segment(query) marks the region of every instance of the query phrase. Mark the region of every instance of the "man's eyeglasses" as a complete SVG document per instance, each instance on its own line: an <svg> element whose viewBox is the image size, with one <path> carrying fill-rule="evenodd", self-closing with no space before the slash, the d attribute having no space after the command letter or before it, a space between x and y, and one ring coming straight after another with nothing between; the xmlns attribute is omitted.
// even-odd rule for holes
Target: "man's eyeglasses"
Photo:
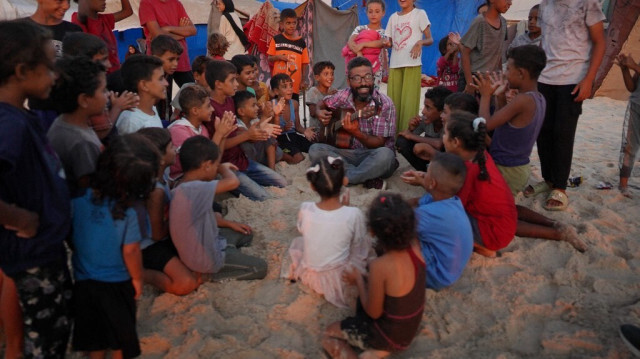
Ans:
<svg viewBox="0 0 640 359"><path fill-rule="evenodd" d="M368 74L364 76L357 75L351 76L349 78L352 82L357 83L361 83L363 79L368 82L370 82L373 80L373 76L372 74Z"/></svg>

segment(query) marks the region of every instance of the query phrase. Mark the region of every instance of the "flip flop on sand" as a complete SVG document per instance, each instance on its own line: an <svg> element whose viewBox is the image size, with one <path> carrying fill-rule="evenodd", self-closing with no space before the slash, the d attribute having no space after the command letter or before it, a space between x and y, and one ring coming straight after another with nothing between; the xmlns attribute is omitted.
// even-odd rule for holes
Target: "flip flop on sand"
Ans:
<svg viewBox="0 0 640 359"><path fill-rule="evenodd" d="M561 211L565 210L568 206L569 200L566 194L559 190L556 189L552 190L547 198L543 208L549 211ZM554 201L560 203L560 205L554 205L553 203Z"/></svg>
<svg viewBox="0 0 640 359"><path fill-rule="evenodd" d="M549 192L552 190L550 186L544 181L539 182L533 185L529 185L524 189L523 194L525 198L528 198L533 197L539 194Z"/></svg>

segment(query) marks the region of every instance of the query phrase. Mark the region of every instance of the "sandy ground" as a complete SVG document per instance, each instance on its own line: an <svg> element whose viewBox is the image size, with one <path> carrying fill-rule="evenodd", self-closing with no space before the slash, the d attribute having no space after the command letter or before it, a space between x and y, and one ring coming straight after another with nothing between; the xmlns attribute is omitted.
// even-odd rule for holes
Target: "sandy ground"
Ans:
<svg viewBox="0 0 640 359"><path fill-rule="evenodd" d="M566 212L545 214L575 226L590 248L585 254L578 253L567 243L543 240L515 238L496 260L473 255L460 280L453 286L439 292L427 290L425 311L420 332L409 349L395 356L399 358L536 358L545 357L574 358L627 358L631 356L618 336L618 325L627 322L640 324L640 232L637 222L640 211L640 170L636 169L630 183L637 198L627 199L616 190L599 190L594 187L600 181L608 181L617 186L617 167L622 121L627 103L604 98L585 101L584 110L578 126L572 174L582 176L585 182L579 187L567 190L572 204ZM278 164L278 170L292 183L284 189L271 189L276 198L259 204L244 198L225 200L229 218L250 224L255 230L254 246L242 250L266 259L269 264L269 275L262 281L205 283L196 292L184 297L160 293L148 285L138 306L139 332L144 358L324 358L319 339L327 324L351 314L349 310L337 309L304 286L279 279L281 263L291 239L298 235L295 225L299 203L317 198L303 175L310 162L306 160L297 166ZM421 189L401 183L399 174L410 167L402 158L401 167L389 181L389 190L402 193L406 198L421 196ZM351 188L352 204L364 209L378 192L355 186ZM543 197L528 199L519 196L517 202L541 212ZM534 180L540 179L538 158L535 148L532 160Z"/></svg>

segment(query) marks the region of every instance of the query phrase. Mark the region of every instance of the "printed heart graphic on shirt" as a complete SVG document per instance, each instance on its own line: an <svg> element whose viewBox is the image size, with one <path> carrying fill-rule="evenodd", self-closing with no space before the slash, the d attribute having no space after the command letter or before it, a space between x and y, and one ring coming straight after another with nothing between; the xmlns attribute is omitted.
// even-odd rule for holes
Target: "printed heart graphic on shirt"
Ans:
<svg viewBox="0 0 640 359"><path fill-rule="evenodd" d="M397 26L395 30L396 36L393 36L399 41L396 41L394 47L396 50L400 50L404 48L407 44L408 41L412 34L412 30L409 24L402 24L404 25L399 25L403 27L402 28L398 27Z"/></svg>

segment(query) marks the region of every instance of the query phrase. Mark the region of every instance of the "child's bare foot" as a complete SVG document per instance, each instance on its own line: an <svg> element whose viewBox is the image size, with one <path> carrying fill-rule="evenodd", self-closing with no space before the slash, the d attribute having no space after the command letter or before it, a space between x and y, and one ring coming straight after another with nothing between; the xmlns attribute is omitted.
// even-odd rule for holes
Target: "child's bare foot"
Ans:
<svg viewBox="0 0 640 359"><path fill-rule="evenodd" d="M565 241L572 245L575 249L582 253L586 251L588 247L579 237L576 229L572 226L557 222L555 222L553 226L560 234L560 240Z"/></svg>
<svg viewBox="0 0 640 359"><path fill-rule="evenodd" d="M633 197L633 196L628 187L628 186L620 186L618 187L621 194L625 197L632 199Z"/></svg>
<svg viewBox="0 0 640 359"><path fill-rule="evenodd" d="M487 248L474 244L474 246L473 251L480 255L490 258L495 258L500 257L500 256L499 252L487 249Z"/></svg>

